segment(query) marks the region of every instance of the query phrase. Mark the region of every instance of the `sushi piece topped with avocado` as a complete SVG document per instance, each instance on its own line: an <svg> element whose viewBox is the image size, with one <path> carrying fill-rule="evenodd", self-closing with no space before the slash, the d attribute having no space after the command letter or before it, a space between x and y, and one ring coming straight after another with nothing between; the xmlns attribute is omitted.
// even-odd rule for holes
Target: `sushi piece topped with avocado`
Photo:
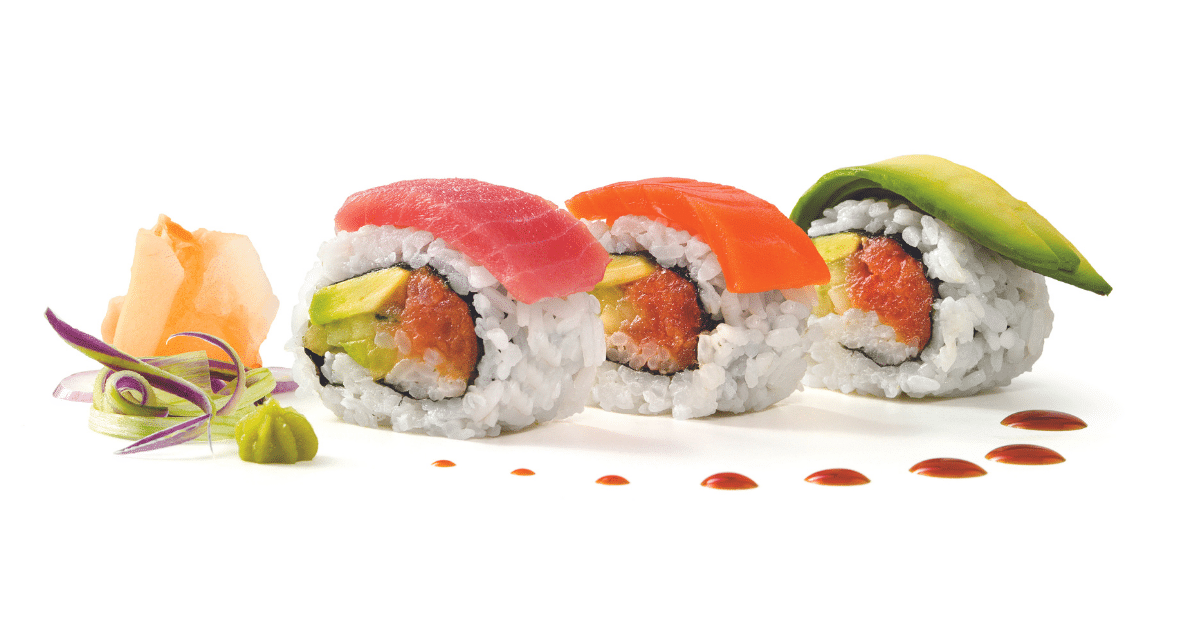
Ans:
<svg viewBox="0 0 1200 628"><path fill-rule="evenodd" d="M1015 376L1028 371L1040 356L1053 322L1045 276L1104 295L1113 290L1077 249L1041 215L981 173L938 157L912 154L858 167L843 168L825 174L800 198L789 217L807 231L830 270L831 281L818 288L818 303L810 317L807 336L811 343L804 385L890 397L902 395L913 397L965 395L1008 384Z"/></svg>
<svg viewBox="0 0 1200 628"><path fill-rule="evenodd" d="M888 159L869 165L837 169L824 175L799 199L789 217L806 231L824 211L843 201L876 198L894 199L942 221L986 248L1029 270L1102 295L1110 294L1112 288L1096 271L1073 244L1028 204L1015 198L993 180L974 170L939 157L927 155L909 155Z"/></svg>

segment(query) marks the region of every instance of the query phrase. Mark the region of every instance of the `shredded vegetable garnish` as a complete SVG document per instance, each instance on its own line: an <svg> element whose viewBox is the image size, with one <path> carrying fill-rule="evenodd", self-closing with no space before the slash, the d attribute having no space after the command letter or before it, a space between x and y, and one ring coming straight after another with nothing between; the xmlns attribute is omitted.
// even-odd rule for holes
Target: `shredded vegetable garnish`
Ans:
<svg viewBox="0 0 1200 628"><path fill-rule="evenodd" d="M93 403L93 386L100 370L89 370L69 375L61 380L52 393L55 398L68 401ZM270 394L277 395L292 392L298 389L298 384L293 380L290 367L268 367L275 381L275 386ZM229 379L233 377L232 364L223 361L209 360L209 367L212 376L213 388L218 389ZM142 358L146 361L155 365L155 361L167 358ZM257 371L250 371L251 375Z"/></svg>
<svg viewBox="0 0 1200 628"><path fill-rule="evenodd" d="M92 386L99 371L91 370L72 374L62 379L53 392L54 398L76 402L92 403Z"/></svg>
<svg viewBox="0 0 1200 628"><path fill-rule="evenodd" d="M116 412L127 415L165 417L169 415L169 409L165 406L154 405L156 398L154 391L145 378L133 371L126 370L112 373L106 378L102 386L104 394L103 402L110 404Z"/></svg>
<svg viewBox="0 0 1200 628"><path fill-rule="evenodd" d="M230 356L231 362L211 360L201 351L163 357L137 358L124 353L96 338L65 324L47 308L46 319L65 342L107 367L98 372L93 385L90 427L95 431L137 441L115 453L122 454L150 451L182 443L206 434L210 445L213 438L232 438L235 424L277 388L272 369L262 368L246 371L240 358L228 343L211 335L195 332L179 334L201 339L219 347Z"/></svg>

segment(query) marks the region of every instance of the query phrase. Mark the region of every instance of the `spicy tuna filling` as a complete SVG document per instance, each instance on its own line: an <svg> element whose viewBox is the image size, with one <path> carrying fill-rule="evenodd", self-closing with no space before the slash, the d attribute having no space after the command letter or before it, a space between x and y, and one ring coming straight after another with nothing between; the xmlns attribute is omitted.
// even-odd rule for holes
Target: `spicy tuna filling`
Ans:
<svg viewBox="0 0 1200 628"><path fill-rule="evenodd" d="M318 357L330 352L344 352L369 371L372 378L414 398L435 400L463 395L475 372L480 352L479 341L474 331L474 316L466 301L447 286L446 281L426 266L412 272L399 266L376 271L323 288L315 294L310 309L310 325L304 336L304 347Z"/></svg>
<svg viewBox="0 0 1200 628"><path fill-rule="evenodd" d="M634 369L669 375L697 366L698 335L710 327L708 318L699 303L695 284L672 269L661 267L639 256L613 256L614 260L605 278L592 293L600 300L602 321L605 329L607 359Z"/></svg>
<svg viewBox="0 0 1200 628"><path fill-rule="evenodd" d="M874 237L846 232L815 238L814 242L830 268L831 282L818 288L819 303L812 313L818 316L829 314L843 315L852 310L874 313L880 324L891 327L894 337L856 348L881 365L892 364L915 358L930 340L932 329L932 305L935 290L926 275L924 265L895 240L888 237Z"/></svg>

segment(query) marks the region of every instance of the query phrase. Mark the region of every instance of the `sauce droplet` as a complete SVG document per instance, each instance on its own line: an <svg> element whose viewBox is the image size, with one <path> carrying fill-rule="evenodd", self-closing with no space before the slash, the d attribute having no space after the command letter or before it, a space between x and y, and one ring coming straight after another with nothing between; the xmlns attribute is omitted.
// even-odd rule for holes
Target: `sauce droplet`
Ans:
<svg viewBox="0 0 1200 628"><path fill-rule="evenodd" d="M837 468L819 471L811 474L804 481L820 485L837 486L850 486L867 484L871 481L864 475L854 470Z"/></svg>
<svg viewBox="0 0 1200 628"><path fill-rule="evenodd" d="M947 478L971 478L986 475L986 471L977 465L968 461L952 458L933 458L918 463L910 468L910 472L932 477Z"/></svg>
<svg viewBox="0 0 1200 628"><path fill-rule="evenodd" d="M1046 410L1028 410L1012 414L1001 421L1002 425L1023 429L1043 431L1066 431L1082 429L1088 426L1084 421L1073 415L1062 412Z"/></svg>
<svg viewBox="0 0 1200 628"><path fill-rule="evenodd" d="M726 490L741 490L757 488L758 484L748 477L737 473L727 472L713 474L704 480L700 485L710 488Z"/></svg>
<svg viewBox="0 0 1200 628"><path fill-rule="evenodd" d="M523 468L518 468L511 472L512 475L525 476L530 476L535 475L535 472L529 469Z"/></svg>
<svg viewBox="0 0 1200 628"><path fill-rule="evenodd" d="M609 485L624 485L629 484L629 481L623 477L618 475L606 475L596 480L596 484Z"/></svg>
<svg viewBox="0 0 1200 628"><path fill-rule="evenodd" d="M432 466L441 467L453 467L457 465L452 461L442 459L444 460L438 460L432 463Z"/></svg>
<svg viewBox="0 0 1200 628"><path fill-rule="evenodd" d="M993 450L984 456L989 460L1008 464L1029 465L1044 465L1061 463L1066 460L1062 455L1048 448L1035 445L1021 444L1015 444L1000 447Z"/></svg>

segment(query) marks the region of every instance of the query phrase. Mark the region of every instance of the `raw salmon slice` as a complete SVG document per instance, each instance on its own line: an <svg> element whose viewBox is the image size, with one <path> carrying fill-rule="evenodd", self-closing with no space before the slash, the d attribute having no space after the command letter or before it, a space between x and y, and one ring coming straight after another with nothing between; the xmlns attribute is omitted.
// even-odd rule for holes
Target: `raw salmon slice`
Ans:
<svg viewBox="0 0 1200 628"><path fill-rule="evenodd" d="M549 201L523 191L470 179L424 179L398 182L357 193L348 198L335 217L337 231L355 231L365 225L412 227L430 232L487 269L508 291L512 297L526 303L533 303L544 297L560 297L591 289L603 277L608 255L583 224Z"/></svg>
<svg viewBox="0 0 1200 628"><path fill-rule="evenodd" d="M577 217L587 219L603 219L610 225L620 216L637 215L651 218L698 237L713 249L722 267L728 289L737 293L751 293L823 284L829 281L829 270L806 233L768 202L734 187L682 178L654 178L638 181L617 183L578 194L566 202L567 208Z"/></svg>

